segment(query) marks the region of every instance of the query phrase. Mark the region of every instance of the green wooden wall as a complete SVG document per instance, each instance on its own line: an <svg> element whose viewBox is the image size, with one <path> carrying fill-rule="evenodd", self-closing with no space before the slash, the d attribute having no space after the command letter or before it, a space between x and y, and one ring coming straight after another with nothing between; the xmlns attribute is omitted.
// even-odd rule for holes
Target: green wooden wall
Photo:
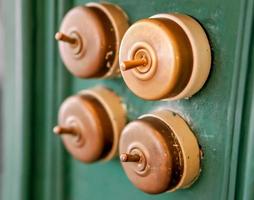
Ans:
<svg viewBox="0 0 254 200"><path fill-rule="evenodd" d="M180 12L188 14L196 18L204 27L209 37L213 54L213 61L211 73L208 81L200 93L188 100L162 102L158 101L143 101L132 94L127 88L121 78L105 80L82 80L71 76L64 67L60 59L57 49L57 44L54 40L54 34L57 30L64 14L73 6L84 4L86 0L5 0L5 53L6 63L4 107L4 171L2 195L3 200L68 200L101 199L166 200L175 199L182 200L189 199L193 200L236 199L254 199L254 177L251 173L254 169L254 133L253 129L254 107L253 103L254 87L253 18L254 4L253 0L144 0L118 0L110 1L120 5L128 13L131 23L139 19L148 17L154 14L164 12ZM118 159L105 163L86 165L72 159L66 152L60 140L52 133L52 129L56 122L58 108L65 97L81 90L96 85L104 85L112 89L122 96L128 108L128 119L132 120L145 113L157 108L165 107L179 113L187 120L197 136L204 152L201 175L197 182L189 189L158 195L147 195L137 190L128 180L121 167Z"/></svg>

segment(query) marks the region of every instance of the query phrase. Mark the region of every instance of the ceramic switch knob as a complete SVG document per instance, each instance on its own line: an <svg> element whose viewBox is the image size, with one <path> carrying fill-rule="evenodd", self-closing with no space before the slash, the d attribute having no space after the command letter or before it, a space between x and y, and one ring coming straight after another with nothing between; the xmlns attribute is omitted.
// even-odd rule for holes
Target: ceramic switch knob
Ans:
<svg viewBox="0 0 254 200"><path fill-rule="evenodd" d="M78 94L67 98L62 104L59 111L58 120L58 124L53 131L61 137L66 148L73 156L76 159L86 163L91 163L100 160L110 160L116 154L118 147L119 136L125 124L125 111L119 97L111 91L105 88L99 87L96 88L82 91Z"/></svg>
<svg viewBox="0 0 254 200"><path fill-rule="evenodd" d="M119 48L122 37L128 27L128 20L126 15L122 9L115 5L107 3L89 3L84 6L79 6L72 9L66 14L61 24L59 32L56 33L55 37L59 42L59 50L63 61L69 71L75 76L82 78L105 77L113 76L119 74L118 61Z"/></svg>
<svg viewBox="0 0 254 200"><path fill-rule="evenodd" d="M139 189L147 193L156 194L168 191L173 191L190 186L194 182L198 176L200 171L200 149L196 138L191 130L183 119L176 114L166 110L162 110L154 113L145 115L130 123L125 127L121 136L119 148L122 165L126 174L132 183Z"/></svg>
<svg viewBox="0 0 254 200"><path fill-rule="evenodd" d="M127 31L124 36L120 48L120 56L119 54L121 72L124 80L127 85L132 92L143 99L152 100L170 99L172 100L190 97L200 90L207 79L210 70L211 62L211 53L209 43L205 32L199 23L191 17L183 14L158 14L150 18L141 20L132 25Z"/></svg>

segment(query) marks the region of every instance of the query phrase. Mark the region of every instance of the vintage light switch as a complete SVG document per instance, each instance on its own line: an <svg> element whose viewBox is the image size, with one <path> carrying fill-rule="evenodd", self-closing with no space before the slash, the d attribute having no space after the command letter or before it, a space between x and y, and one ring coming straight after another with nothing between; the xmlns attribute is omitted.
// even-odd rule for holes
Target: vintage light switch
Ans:
<svg viewBox="0 0 254 200"><path fill-rule="evenodd" d="M146 19L141 20L132 25L127 31L124 36L120 48L120 55L119 55L121 71L124 81L132 92L143 99L152 100L170 99L172 100L190 97L200 90L207 79L210 70L211 62L211 53L209 43L205 32L199 23L191 17L183 14L178 14L159 14Z"/></svg>
<svg viewBox="0 0 254 200"><path fill-rule="evenodd" d="M142 116L137 120L130 123L125 127L121 136L119 146L120 150L120 159L125 172L130 180L136 187L145 192L148 193L156 194L168 191L173 191L190 186L198 177L200 170L200 152L199 145L195 136L185 121L178 115L167 110L161 110L151 114L147 114Z"/></svg>
<svg viewBox="0 0 254 200"><path fill-rule="evenodd" d="M118 60L119 48L122 37L128 27L128 21L127 16L121 8L113 4L105 3L89 3L84 6L79 6L74 8L67 13L62 22L59 32L56 33L55 37L59 42L59 50L63 61L69 71L74 75L81 78L106 77L118 75L119 73Z"/></svg>
<svg viewBox="0 0 254 200"><path fill-rule="evenodd" d="M92 89L82 91L78 94L67 98L62 104L59 111L58 120L58 125L54 128L54 132L62 137L63 142L67 149L73 156L76 159L86 163L94 162L100 160L109 160L114 157L117 151L120 133L126 122L125 110L120 99L114 92L102 87L97 87Z"/></svg>

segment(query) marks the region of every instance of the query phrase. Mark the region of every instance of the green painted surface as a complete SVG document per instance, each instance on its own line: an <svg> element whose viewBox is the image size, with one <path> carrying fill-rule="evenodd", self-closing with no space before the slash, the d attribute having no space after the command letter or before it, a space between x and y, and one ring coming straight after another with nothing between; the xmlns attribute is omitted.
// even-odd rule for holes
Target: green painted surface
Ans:
<svg viewBox="0 0 254 200"><path fill-rule="evenodd" d="M140 115L150 111L159 107L165 107L180 113L190 124L192 128L196 133L205 155L202 165L202 171L201 176L198 180L190 189L154 196L144 194L135 189L127 179L120 166L118 160L104 164L90 165L85 165L81 164L76 161L70 160L70 171L68 175L69 191L70 199L80 200L85 198L90 199L103 199L105 196L109 199L134 199L138 200L145 199L188 199L198 200L209 199L226 199L228 188L231 154L232 146L231 139L233 135L232 128L232 122L234 115L232 108L234 108L233 84L234 60L236 45L237 35L240 11L240 2L238 1L181 1L148 1L144 0L136 1L123 1L119 0L114 2L119 4L128 13L131 22L162 12L181 12L193 16L202 23L209 36L213 50L213 65L210 77L202 91L190 99L172 102L149 102L141 100L130 93L121 79L107 80L82 80L74 79L71 87L73 93L77 92L82 89L99 84L106 85L114 90L123 97L128 109L128 114L131 121ZM85 1L74 1L77 5L85 3ZM234 11L234 15L230 14Z"/></svg>
<svg viewBox="0 0 254 200"><path fill-rule="evenodd" d="M207 0L142 0L136 1L117 0L111 1L120 5L128 14L131 22L162 12L179 12L188 14L196 18L203 26L208 34L211 43L213 55L213 64L209 80L201 91L191 99L171 102L149 101L144 101L134 96L127 88L121 78L105 80L82 80L71 76L65 69L60 60L54 36L64 13L73 6L87 3L82 0L47 0L43 1L25 0L5 0L7 33L6 41L10 44L6 50L7 67L5 93L5 151L3 200L29 199L44 200L70 200L99 199L122 200L129 199L138 200L189 199L194 200L235 199L249 199L254 198L252 189L253 179L250 175L253 170L253 135L250 121L253 117L253 79L250 75L253 70L253 53L249 44L253 44L252 30L253 22L253 0L242 1L238 0L213 1ZM52 128L56 122L58 108L65 97L95 85L104 85L112 89L122 97L128 108L128 119L132 120L143 114L155 109L163 107L173 110L183 116L189 123L198 138L204 152L201 176L191 188L161 195L147 195L137 190L128 180L120 166L118 159L105 163L86 165L72 159L65 151L59 139L52 134ZM22 41L17 48L17 44L13 38L21 37ZM11 15L13 7L23 12ZM22 26L18 28L19 18Z"/></svg>

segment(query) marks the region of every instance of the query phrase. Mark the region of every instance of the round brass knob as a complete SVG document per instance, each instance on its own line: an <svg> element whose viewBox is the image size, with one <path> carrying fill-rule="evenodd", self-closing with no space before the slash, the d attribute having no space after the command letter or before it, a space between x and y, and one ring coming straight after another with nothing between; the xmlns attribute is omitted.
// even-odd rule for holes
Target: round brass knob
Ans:
<svg viewBox="0 0 254 200"><path fill-rule="evenodd" d="M147 193L156 194L168 191L174 191L177 189L184 188L192 184L199 174L200 170L200 151L198 143L194 135L184 120L176 114L166 110L162 110L153 113L141 116L139 119L130 123L125 127L121 136L119 147L120 156L120 160L125 171L131 182L139 189Z"/></svg>
<svg viewBox="0 0 254 200"><path fill-rule="evenodd" d="M59 50L63 61L69 71L74 75L81 78L106 77L119 74L118 61L119 48L122 37L128 27L127 17L123 10L122 10L117 6L107 3L89 3L84 6L79 6L72 9L66 14L62 22L59 32L56 33L55 37L59 42Z"/></svg>
<svg viewBox="0 0 254 200"><path fill-rule="evenodd" d="M115 155L118 148L118 143L120 134L125 124L125 112L120 99L117 95L107 89L100 87L82 91L78 94L67 98L62 104L59 111L58 124L54 129L54 132L62 137L64 145L74 158L83 162L88 163L94 162L100 160L109 160Z"/></svg>
<svg viewBox="0 0 254 200"><path fill-rule="evenodd" d="M211 53L209 43L205 32L199 23L189 16L181 14L158 14L150 18L141 20L132 25L127 31L124 36L120 48L120 53L119 57L120 63L120 67L123 78L130 90L138 96L144 99L151 100L169 99L173 100L190 97L202 88L209 74L211 63Z"/></svg>

